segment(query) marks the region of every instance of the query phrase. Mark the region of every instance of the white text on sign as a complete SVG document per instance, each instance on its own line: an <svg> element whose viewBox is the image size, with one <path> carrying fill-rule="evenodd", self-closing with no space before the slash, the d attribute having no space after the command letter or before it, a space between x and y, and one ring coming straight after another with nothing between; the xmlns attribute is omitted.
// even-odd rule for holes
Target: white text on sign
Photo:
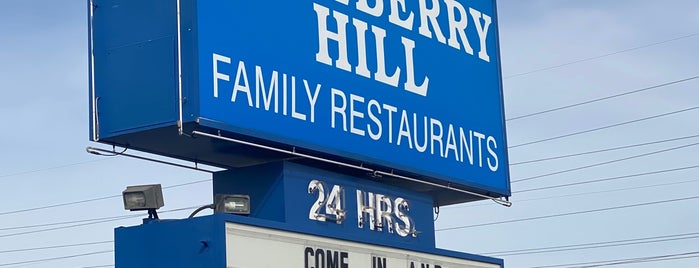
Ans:
<svg viewBox="0 0 699 268"><path fill-rule="evenodd" d="M357 188L356 193L356 199L357 226L361 229L367 226L370 230L381 232L385 230L389 233L395 233L402 237L412 236L416 237L418 232L412 219L408 213L410 206L408 200L400 197L392 198L387 195L363 191ZM317 199L312 205L309 211L309 219L316 221L325 221L329 220L334 221L338 224L343 224L346 218L344 187L337 185L329 187L323 182L318 180L311 180L308 186L308 194L317 194ZM332 189L327 193L326 189Z"/></svg>
<svg viewBox="0 0 699 268"><path fill-rule="evenodd" d="M404 90L423 96L427 95L429 84L429 78L426 74L417 85L413 52L416 46L415 41L404 36L400 38L403 49L405 66L396 66L391 72L386 65L385 40L387 33L385 29L375 25L370 25L366 22L357 18L351 18L351 26L349 26L350 17L336 10L332 10L314 2L313 8L317 15L319 40L318 51L315 56L316 61L346 71L395 87L399 87L400 78L405 75ZM469 54L474 56L474 50L468 39L467 27L475 27L480 46L478 56L482 61L490 62L486 44L490 26L492 22L491 17L475 9L469 7L467 14L465 6L454 0L444 0L448 21L449 34L448 41L443 33L437 19L443 11L438 0L420 0L418 7L410 7L406 6L405 0L390 0L390 11L387 17L390 23L411 31L415 31L415 12L419 18L418 32L425 37L432 39L434 35L438 42ZM374 1L374 5L370 6L367 0L358 0L355 6L357 10L374 17L382 18L384 14L384 0ZM367 49L374 48L376 69L372 74L368 67ZM331 40L338 46L338 54L334 62L330 55L329 44ZM356 48L358 57L357 61L354 67L349 60L349 52L350 48ZM356 44L348 44L348 33L352 26L354 30ZM373 46L366 44L369 28L374 42ZM328 20L333 20L331 24L338 25L334 31L328 28ZM349 6L350 0L336 0L341 3ZM405 74L402 73L401 67L405 67Z"/></svg>
<svg viewBox="0 0 699 268"><path fill-rule="evenodd" d="M320 124L355 135L366 137L377 142L382 142L410 149L422 154L427 154L481 168L487 168L493 172L499 171L501 157L495 152L500 144L495 137L480 131L468 129L447 121L410 111L392 103L383 103L379 100L351 93L346 90L330 87L275 70L267 70L258 65L251 67L243 61L233 62L231 58L220 54L212 53L213 75L213 97L218 99L221 91L225 91L231 102L246 105L251 108L273 113L313 124ZM319 122L315 119L319 113L330 114L329 122ZM235 75L221 71L222 67L234 67ZM323 108L317 103L330 103Z"/></svg>

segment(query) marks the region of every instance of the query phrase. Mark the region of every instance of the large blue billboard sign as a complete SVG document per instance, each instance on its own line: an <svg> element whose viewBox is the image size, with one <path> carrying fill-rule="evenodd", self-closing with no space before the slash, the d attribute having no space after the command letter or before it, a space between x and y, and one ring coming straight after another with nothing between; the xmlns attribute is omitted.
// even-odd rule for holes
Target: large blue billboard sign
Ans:
<svg viewBox="0 0 699 268"><path fill-rule="evenodd" d="M190 145L177 139L178 145L167 144L151 145L136 140L135 133L160 142L166 139L153 131L179 121L178 127L221 131L263 144L288 145L327 157L349 160L409 174L422 179L497 197L510 196L495 0L382 0L248 1L182 1L179 5L181 16L169 15L171 11L161 5L146 6L123 3L119 8L142 8L150 11L131 14L125 26L103 26L129 12L104 10L103 20L95 13L92 37L94 41L93 112L100 115L93 119L93 139L171 156L223 165L232 163L210 155L242 151L211 143ZM118 107L131 106L129 97L109 97L130 90L161 103L163 118L144 120L123 119L125 113L148 118L154 105L142 105L143 111L117 112ZM96 31L120 27L136 32L116 42L120 35L100 34ZM146 80L135 85L116 78L114 71L121 64L135 81ZM137 45L147 51L131 53L133 58L146 56L138 67L119 54L138 50ZM164 25L160 31L149 22L160 16L177 25ZM168 95L157 98L142 91L159 87ZM134 68L141 68L148 73L137 72ZM117 104L114 99L122 99L123 104Z"/></svg>

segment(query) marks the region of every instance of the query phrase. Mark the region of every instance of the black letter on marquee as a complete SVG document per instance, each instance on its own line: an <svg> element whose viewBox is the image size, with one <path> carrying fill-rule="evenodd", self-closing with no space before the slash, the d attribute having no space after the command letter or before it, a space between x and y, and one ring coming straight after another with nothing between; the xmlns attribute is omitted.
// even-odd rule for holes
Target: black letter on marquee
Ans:
<svg viewBox="0 0 699 268"><path fill-rule="evenodd" d="M305 265L304 268L316 268L314 267L310 267L309 264L309 256L311 256L312 257L314 252L312 248L308 247L306 247L304 251L304 255L305 263L304 261Z"/></svg>
<svg viewBox="0 0 699 268"><path fill-rule="evenodd" d="M335 251L327 250L327 267L330 268L339 268L339 266L338 259L339 261L338 254L339 254L338 251Z"/></svg>
<svg viewBox="0 0 699 268"><path fill-rule="evenodd" d="M386 258L378 258L374 256L371 258L373 259L372 264L372 268L387 268L386 265ZM414 267L411 263L411 268Z"/></svg>
<svg viewBox="0 0 699 268"><path fill-rule="evenodd" d="M324 257L325 259L325 255L324 250L319 248L319 249L316 250L315 262L316 266L315 268L326 268L325 262ZM321 265L322 263L322 267Z"/></svg>
<svg viewBox="0 0 699 268"><path fill-rule="evenodd" d="M348 268L349 266L347 262L348 257L348 253L346 252L341 252L340 255L341 256L340 259L341 259L340 264L341 264L340 268Z"/></svg>

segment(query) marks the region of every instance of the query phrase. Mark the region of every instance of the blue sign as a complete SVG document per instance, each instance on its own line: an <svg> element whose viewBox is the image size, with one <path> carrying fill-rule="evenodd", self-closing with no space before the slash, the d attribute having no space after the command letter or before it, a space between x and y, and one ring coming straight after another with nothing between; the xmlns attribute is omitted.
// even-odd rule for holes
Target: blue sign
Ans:
<svg viewBox="0 0 699 268"><path fill-rule="evenodd" d="M225 130L402 170L505 196L510 195L495 1L417 0L368 1L363 0L277 1L273 3L254 1L197 1L197 52L200 123L214 125Z"/></svg>
<svg viewBox="0 0 699 268"><path fill-rule="evenodd" d="M244 194L250 196L250 215L218 214L184 219L150 220L139 226L115 228L115 267L141 267L145 264L162 267L366 267L497 268L505 267L502 259L445 250L436 247L432 204L432 199L424 193L388 186L343 174L287 162L278 162L217 172L213 176L213 194Z"/></svg>
<svg viewBox="0 0 699 268"><path fill-rule="evenodd" d="M461 195L438 186L390 181L385 183L428 192L442 205L510 195L507 149L504 121L495 0L356 0L276 1L272 4L260 1L182 0L175 2L133 2L117 0L93 0L89 22L91 140L108 144L227 168L248 166L287 159L290 155L213 140L227 137L268 146L300 148L306 154L365 166L387 173L391 172L476 193L481 196Z"/></svg>
<svg viewBox="0 0 699 268"><path fill-rule="evenodd" d="M426 249L435 247L435 238L433 209L434 201L429 195L334 172L286 162L280 162L223 171L214 173L213 184L214 194L242 194L251 196L251 212L249 217L284 222L291 229L301 232L313 233L320 236L374 243L381 241L397 246Z"/></svg>

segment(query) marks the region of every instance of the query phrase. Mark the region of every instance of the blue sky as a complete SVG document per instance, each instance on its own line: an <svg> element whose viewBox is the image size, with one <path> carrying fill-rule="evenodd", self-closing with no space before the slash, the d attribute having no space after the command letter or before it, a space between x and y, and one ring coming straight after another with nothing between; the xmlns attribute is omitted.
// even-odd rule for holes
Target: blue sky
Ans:
<svg viewBox="0 0 699 268"><path fill-rule="evenodd" d="M4 119L0 127L0 249L0 264L110 250L110 243L41 251L1 253L7 250L112 240L113 227L137 225L141 220L137 218L24 234L17 233L66 225L20 229L14 227L127 215L134 214L123 210L119 197L28 212L6 213L24 209L118 195L128 184L161 183L165 186L210 179L209 174L121 157L106 158L87 154L84 147L97 145L88 141L87 16L86 1L22 0L1 0L0 5L0 113ZM527 0L498 2L506 113L508 118L617 94L699 75L699 35L687 36L699 33L699 3L692 0L655 1L639 0L592 0L585 1ZM505 208L488 201L441 208L437 229L464 226L690 197L699 195L699 171L695 169L517 194L520 190L697 165L698 145L512 184L514 207ZM472 253L480 253L600 242L699 232L698 199L614 210L437 232L438 245L444 248ZM699 106L699 81L693 80L638 93L532 117L508 121L508 143L513 145ZM510 163L699 134L699 109L664 117L512 149ZM673 254L699 250L699 239L673 241L594 249L511 256L505 257L507 267L528 267ZM512 181L699 142L699 137L652 145L511 167ZM210 183L204 182L165 190L166 210L200 205L210 202ZM113 264L112 252L8 267L85 267ZM631 267L699 267L699 258L652 263L627 265ZM621 51L625 52L523 75L519 74ZM184 218L190 211L166 214L170 218Z"/></svg>

